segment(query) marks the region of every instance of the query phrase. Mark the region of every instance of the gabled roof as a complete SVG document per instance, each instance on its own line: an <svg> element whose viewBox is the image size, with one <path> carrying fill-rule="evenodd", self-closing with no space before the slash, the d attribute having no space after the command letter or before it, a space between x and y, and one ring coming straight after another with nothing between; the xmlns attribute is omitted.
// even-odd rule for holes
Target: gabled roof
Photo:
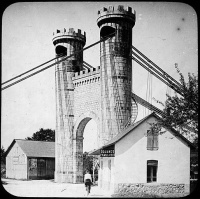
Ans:
<svg viewBox="0 0 200 199"><path fill-rule="evenodd" d="M120 140L124 137L139 125L145 120L148 119L146 118L150 116L148 116L144 118L131 125L127 128L123 130L109 141L103 146L106 147L107 147L114 144Z"/></svg>
<svg viewBox="0 0 200 199"><path fill-rule="evenodd" d="M157 116L154 112L152 113L135 123L131 125L127 128L123 130L109 141L103 146L96 150L92 150L94 151L89 152L89 155L98 155L100 153L100 149L102 149L115 144L116 143L128 134L142 123L149 118L153 116L157 118L158 120L160 119L158 115ZM173 129L168 129L171 131L177 136L184 140L191 148L195 148L195 146L187 139L182 135L175 130Z"/></svg>
<svg viewBox="0 0 200 199"><path fill-rule="evenodd" d="M6 152L6 157L7 155L15 143L17 143L23 151L27 156L28 157L46 157L55 158L55 142L41 141L24 140L18 139L14 139L10 146L8 148Z"/></svg>

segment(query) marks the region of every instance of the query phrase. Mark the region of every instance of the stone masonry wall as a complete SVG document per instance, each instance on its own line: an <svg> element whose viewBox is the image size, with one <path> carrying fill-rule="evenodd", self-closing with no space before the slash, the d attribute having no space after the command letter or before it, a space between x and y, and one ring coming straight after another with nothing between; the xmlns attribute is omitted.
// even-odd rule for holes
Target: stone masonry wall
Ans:
<svg viewBox="0 0 200 199"><path fill-rule="evenodd" d="M73 78L74 90L74 119L75 125L78 124L78 127L74 129L75 134L74 135L74 146L73 144L74 150L73 148L74 156L74 178L76 183L82 183L83 181L83 162L82 158L83 150L84 129L87 124L90 120L90 119L94 119L93 116L95 116L95 118L99 118L100 112L100 101L101 97L100 88L100 73L99 68L93 68L95 69L81 71L75 74ZM97 133L97 145L99 145L99 130ZM97 126L99 126L98 119L96 120L98 121L94 120L97 122Z"/></svg>
<svg viewBox="0 0 200 199"><path fill-rule="evenodd" d="M74 91L74 121L82 114L91 111L98 115L100 114L100 100L101 96L100 89L100 78L99 67L95 69L90 71L86 70L79 73L75 73L75 76L73 77Z"/></svg>
<svg viewBox="0 0 200 199"><path fill-rule="evenodd" d="M114 196L125 197L168 197L180 197L190 194L186 192L187 186L184 184L153 184L155 183L150 184L146 184L138 183L139 184L133 183L135 184L129 183L120 183L115 186Z"/></svg>

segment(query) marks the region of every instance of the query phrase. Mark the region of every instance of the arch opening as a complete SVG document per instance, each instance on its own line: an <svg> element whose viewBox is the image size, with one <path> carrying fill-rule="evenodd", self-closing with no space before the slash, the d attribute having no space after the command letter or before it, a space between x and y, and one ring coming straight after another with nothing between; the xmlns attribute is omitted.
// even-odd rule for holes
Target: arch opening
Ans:
<svg viewBox="0 0 200 199"><path fill-rule="evenodd" d="M60 55L65 56L67 55L67 48L63 46L59 45L58 46L57 45L55 49L56 55Z"/></svg>
<svg viewBox="0 0 200 199"><path fill-rule="evenodd" d="M100 35L101 37L105 37L111 34L114 34L115 32L115 28L109 26L105 26L101 28Z"/></svg>
<svg viewBox="0 0 200 199"><path fill-rule="evenodd" d="M92 119L90 120L89 120L85 127L83 134L83 152L88 152L92 150L96 149L97 143L97 126L96 122Z"/></svg>
<svg viewBox="0 0 200 199"><path fill-rule="evenodd" d="M97 149L98 144L98 140L97 125L95 120L91 118L84 118L80 123L77 129L77 152L82 153L91 151L95 149Z"/></svg>
<svg viewBox="0 0 200 199"><path fill-rule="evenodd" d="M98 171L96 167L93 173L93 158L92 156L88 156L88 152L93 150L93 149L97 148L98 144L98 139L97 124L95 120L89 117L85 117L87 118L82 119L79 124L76 131L76 137L77 135L76 144L76 149L75 154L77 154L76 163L76 167L75 169L77 177L77 181L81 183L82 183L84 179L83 177L87 169L88 170L89 170L92 175L92 179L94 174L95 179L99 178L98 177Z"/></svg>

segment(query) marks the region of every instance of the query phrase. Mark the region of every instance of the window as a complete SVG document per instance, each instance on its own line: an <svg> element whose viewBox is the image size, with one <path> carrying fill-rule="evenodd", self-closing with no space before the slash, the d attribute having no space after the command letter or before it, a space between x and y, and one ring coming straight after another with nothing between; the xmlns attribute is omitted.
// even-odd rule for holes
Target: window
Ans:
<svg viewBox="0 0 200 199"><path fill-rule="evenodd" d="M150 131L151 130L147 130L147 150L158 150L158 133Z"/></svg>
<svg viewBox="0 0 200 199"><path fill-rule="evenodd" d="M156 182L157 180L157 176L158 162L157 160L147 160L147 183Z"/></svg>

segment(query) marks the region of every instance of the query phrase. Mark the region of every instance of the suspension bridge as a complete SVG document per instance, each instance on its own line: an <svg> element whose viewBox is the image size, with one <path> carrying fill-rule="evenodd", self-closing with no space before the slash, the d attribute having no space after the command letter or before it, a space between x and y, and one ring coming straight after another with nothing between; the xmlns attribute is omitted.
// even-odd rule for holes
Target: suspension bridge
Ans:
<svg viewBox="0 0 200 199"><path fill-rule="evenodd" d="M82 159L83 149L83 132L86 125L93 118L97 124L98 134L97 132L98 147L104 144L130 125L134 123L138 114L138 104L139 104L163 117L168 117L164 112L132 91L132 63L133 61L148 71L149 74L154 76L181 96L185 95L182 85L146 56L138 49L132 45L132 29L135 24L135 10L133 13L131 7L125 8L119 5L117 9L112 6L108 8L104 8L98 12L97 24L100 29L100 39L87 47L84 47L86 40L86 36L85 31L82 35L81 29L75 32L73 28L61 30L57 30L53 35L53 43L55 47L55 57L37 66L2 83L2 91L46 70L55 65L56 89L56 165L55 178L56 182L73 182L75 183L83 181L83 163ZM93 47L100 44L100 66L94 67L83 60L83 52ZM193 129L185 124L184 128L191 130ZM151 93L147 93L148 97L152 98ZM151 81L151 75L148 80ZM152 88L149 84L149 90Z"/></svg>
<svg viewBox="0 0 200 199"><path fill-rule="evenodd" d="M169 87L179 94L184 97L184 91L181 84L172 77L152 61L140 51L135 47L132 44L132 60L136 62L146 70L149 72ZM1 89L2 91L29 78L54 66L72 57L76 54L80 53L100 43L105 41L114 36L114 34L110 34L102 39L90 45L75 53L68 56L63 55L62 53L51 59L37 66L6 81L2 83L1 82L2 87ZM132 116L135 120L137 116L137 109L138 111L137 103L138 103L150 110L155 112L161 116L163 117L166 116L163 111L153 105L144 99L140 97L135 93L132 93L132 99L135 103L133 104L134 108L133 114ZM95 68L88 63L84 61L83 62L83 68L89 70L91 70ZM189 127L185 127L191 129L189 130L193 130ZM130 121L128 121L128 124L130 124ZM132 122L134 122L133 119ZM60 58L59 60L57 59ZM115 83L117 86L116 82Z"/></svg>

